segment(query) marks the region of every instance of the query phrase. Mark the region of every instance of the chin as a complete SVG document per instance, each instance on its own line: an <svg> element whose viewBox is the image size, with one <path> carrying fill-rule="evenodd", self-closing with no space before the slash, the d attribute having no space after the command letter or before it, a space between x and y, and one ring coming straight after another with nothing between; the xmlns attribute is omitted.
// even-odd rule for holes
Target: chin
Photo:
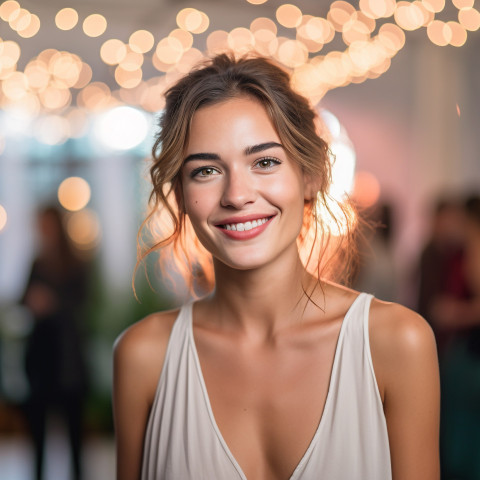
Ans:
<svg viewBox="0 0 480 480"><path fill-rule="evenodd" d="M215 256L215 262L224 266L225 267L237 270L245 271L252 270L260 268L268 263L265 255L257 255L252 256L251 254L249 255L243 255L231 256L227 258L223 256Z"/></svg>

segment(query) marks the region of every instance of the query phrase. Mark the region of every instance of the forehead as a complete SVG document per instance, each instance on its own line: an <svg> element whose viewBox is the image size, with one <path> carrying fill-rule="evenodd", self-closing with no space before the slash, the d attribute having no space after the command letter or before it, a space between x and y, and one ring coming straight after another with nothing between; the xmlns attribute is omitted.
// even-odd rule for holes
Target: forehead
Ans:
<svg viewBox="0 0 480 480"><path fill-rule="evenodd" d="M247 146L270 141L281 143L275 128L265 108L259 101L247 96L233 98L216 104L203 107L196 112L192 119L186 151L187 154L196 152L211 151L214 147L219 149L228 148L232 149L236 148L243 149Z"/></svg>

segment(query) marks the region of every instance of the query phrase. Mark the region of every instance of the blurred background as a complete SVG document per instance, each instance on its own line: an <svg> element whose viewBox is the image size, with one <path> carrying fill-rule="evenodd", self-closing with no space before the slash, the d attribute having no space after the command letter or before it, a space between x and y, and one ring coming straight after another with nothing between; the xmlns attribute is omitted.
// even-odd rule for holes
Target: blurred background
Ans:
<svg viewBox="0 0 480 480"><path fill-rule="evenodd" d="M151 258L147 263L151 287L141 267L135 280L139 302L134 298L131 283L136 257L136 233L146 212L149 191L148 157L164 90L204 56L228 48L240 53L254 49L291 69L295 87L312 101L322 117L335 159L333 197L350 194L373 225L359 242L360 264L354 287L376 294L381 299L401 302L425 315L437 335L442 376L442 479L480 479L480 244L480 151L478 87L480 83L480 16L478 0L368 0L352 1L302 0L287 4L277 0L76 0L6 1L0 2L0 480L51 479L114 479L114 465L111 403L111 357L113 341L124 328L154 310L173 307L188 298L186 290L178 287L174 295Z"/></svg>

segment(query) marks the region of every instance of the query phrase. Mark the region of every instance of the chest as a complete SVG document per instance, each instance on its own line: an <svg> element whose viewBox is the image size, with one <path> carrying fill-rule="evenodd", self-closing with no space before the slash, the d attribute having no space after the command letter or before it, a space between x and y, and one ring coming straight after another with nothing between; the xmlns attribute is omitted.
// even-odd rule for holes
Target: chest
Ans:
<svg viewBox="0 0 480 480"><path fill-rule="evenodd" d="M290 477L310 445L320 423L327 397L341 323L332 321L332 324L283 340L271 348L249 347L237 342L200 331L194 333L198 357L210 404L217 426L230 451L241 467L248 479L286 479Z"/></svg>

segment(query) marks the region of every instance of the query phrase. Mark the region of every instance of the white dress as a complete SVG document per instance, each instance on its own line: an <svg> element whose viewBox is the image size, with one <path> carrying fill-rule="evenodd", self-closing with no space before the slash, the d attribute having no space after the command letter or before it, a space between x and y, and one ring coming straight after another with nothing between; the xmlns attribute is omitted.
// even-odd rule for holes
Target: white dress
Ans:
<svg viewBox="0 0 480 480"><path fill-rule="evenodd" d="M391 464L386 422L371 359L368 331L369 307L373 296L363 293L357 297L344 317L337 343L328 392L322 417L312 441L289 480L392 480ZM149 419L145 439L141 480L248 480L224 440L214 418L194 342L192 326L192 303L182 307L171 332L163 367Z"/></svg>

